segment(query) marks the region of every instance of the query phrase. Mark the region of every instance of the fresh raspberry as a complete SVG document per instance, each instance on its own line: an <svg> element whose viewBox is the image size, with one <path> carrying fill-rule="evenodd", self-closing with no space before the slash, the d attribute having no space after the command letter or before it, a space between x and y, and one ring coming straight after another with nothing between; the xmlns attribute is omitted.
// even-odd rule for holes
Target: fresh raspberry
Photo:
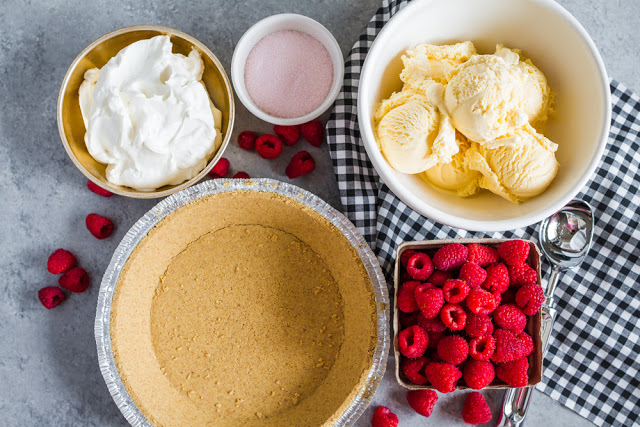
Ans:
<svg viewBox="0 0 640 427"><path fill-rule="evenodd" d="M416 251L411 249L407 249L402 252L399 259L402 266L406 269L408 260L412 256L418 252Z"/></svg>
<svg viewBox="0 0 640 427"><path fill-rule="evenodd" d="M484 245L472 243L472 244L467 245L468 251L468 255L467 259L469 262L473 262L481 266L481 267L485 267L498 261L499 257L497 250L493 248Z"/></svg>
<svg viewBox="0 0 640 427"><path fill-rule="evenodd" d="M256 151L262 158L267 159L274 159L278 157L282 152L282 142L280 138L274 135L268 134L263 134L256 139L255 143Z"/></svg>
<svg viewBox="0 0 640 427"><path fill-rule="evenodd" d="M464 329L466 323L467 315L463 308L457 304L445 304L442 308L440 315L441 319L446 326L451 330L458 331Z"/></svg>
<svg viewBox="0 0 640 427"><path fill-rule="evenodd" d="M482 287L492 292L504 292L508 289L510 281L507 267L501 263L498 263L488 266L486 270L487 276L485 280L482 284Z"/></svg>
<svg viewBox="0 0 640 427"><path fill-rule="evenodd" d="M498 246L498 253L503 260L508 264L512 266L525 263L528 257L530 249L529 243L523 240L513 240L509 241L505 241Z"/></svg>
<svg viewBox="0 0 640 427"><path fill-rule="evenodd" d="M527 320L526 316L520 308L512 304L506 304L498 307L493 314L493 319L497 326L501 328L512 332L516 334L523 332L526 326Z"/></svg>
<svg viewBox="0 0 640 427"><path fill-rule="evenodd" d="M471 392L466 396L462 412L462 416L465 423L475 425L488 423L492 418L492 416L490 408L483 396L480 392Z"/></svg>
<svg viewBox="0 0 640 427"><path fill-rule="evenodd" d="M498 365L496 371L496 376L507 384L513 387L523 387L527 386L529 381L527 372L529 367L529 363L527 357L522 357L515 360Z"/></svg>
<svg viewBox="0 0 640 427"><path fill-rule="evenodd" d="M495 351L495 340L492 335L487 335L485 336L471 339L469 343L469 352L471 357L476 360L483 361L488 361L493 355Z"/></svg>
<svg viewBox="0 0 640 427"><path fill-rule="evenodd" d="M465 281L456 279L451 279L446 282L443 287L444 297L446 302L453 303L459 303L465 300L470 290L469 285Z"/></svg>
<svg viewBox="0 0 640 427"><path fill-rule="evenodd" d="M428 332L445 332L447 328L439 317L437 316L431 319L426 318L420 313L417 317L417 324Z"/></svg>
<svg viewBox="0 0 640 427"><path fill-rule="evenodd" d="M496 309L497 305L494 295L486 290L479 288L473 288L470 292L466 300L467 305L470 311L475 314L488 314L492 312Z"/></svg>
<svg viewBox="0 0 640 427"><path fill-rule="evenodd" d="M523 356L531 347L524 336L520 337L507 330L502 329L498 329L494 332L493 336L496 342L495 351L491 359L493 361L497 363L503 363L512 361Z"/></svg>
<svg viewBox="0 0 640 427"><path fill-rule="evenodd" d="M90 213L86 218L86 228L90 231L92 235L98 239L104 239L109 237L112 233L114 228L114 224L110 219L99 215L94 213Z"/></svg>
<svg viewBox="0 0 640 427"><path fill-rule="evenodd" d="M418 281L410 281L402 284L398 291L396 304L399 310L406 313L410 313L419 310L418 306L416 302L415 294L415 290L417 286L422 284Z"/></svg>
<svg viewBox="0 0 640 427"><path fill-rule="evenodd" d="M410 390L407 395L407 400L412 409L419 414L423 416L428 417L432 414L433 409L438 399L437 393L432 390Z"/></svg>
<svg viewBox="0 0 640 427"><path fill-rule="evenodd" d="M300 125L287 126L279 125L273 125L273 132L282 140L284 144L288 146L292 146L296 144L300 137Z"/></svg>
<svg viewBox="0 0 640 427"><path fill-rule="evenodd" d="M472 288L478 287L484 282L487 277L487 271L474 262L466 262L461 268L459 274L459 279L464 281Z"/></svg>
<svg viewBox="0 0 640 427"><path fill-rule="evenodd" d="M422 281L426 281L432 273L434 269L431 259L427 254L418 252L411 256L407 262L406 268L408 273L413 279Z"/></svg>
<svg viewBox="0 0 640 427"><path fill-rule="evenodd" d="M515 297L515 302L517 306L521 308L526 315L533 315L537 313L545 299L542 287L537 285L526 285L517 290Z"/></svg>
<svg viewBox="0 0 640 427"><path fill-rule="evenodd" d="M453 365L446 363L441 363L431 362L425 368L425 375L434 388L442 393L447 393L455 391L457 381L462 377L461 371Z"/></svg>
<svg viewBox="0 0 640 427"><path fill-rule="evenodd" d="M437 348L437 354L443 361L453 365L457 365L463 362L468 358L469 352L469 346L465 339L458 335L449 335L451 336L446 336L439 341Z"/></svg>
<svg viewBox="0 0 640 427"><path fill-rule="evenodd" d="M58 280L59 286L72 292L78 293L82 293L88 288L89 284L89 277L87 273L82 267L76 267L64 273Z"/></svg>
<svg viewBox="0 0 640 427"><path fill-rule="evenodd" d="M465 262L467 258L468 252L467 248L463 245L458 243L453 243L442 246L435 254L433 258L433 263L437 269L445 271L451 271L460 268Z"/></svg>
<svg viewBox="0 0 640 427"><path fill-rule="evenodd" d="M390 411L390 409L384 406L379 406L375 411L372 419L371 426L374 427L397 427L399 421L397 415Z"/></svg>
<svg viewBox="0 0 640 427"><path fill-rule="evenodd" d="M222 178L226 177L228 173L230 168L230 164L229 160L223 157L215 164L208 174L214 178Z"/></svg>
<svg viewBox="0 0 640 427"><path fill-rule="evenodd" d="M429 283L430 283L437 287L443 287L447 280L449 280L453 278L453 273L448 271L447 272L439 270L435 270L429 278Z"/></svg>
<svg viewBox="0 0 640 427"><path fill-rule="evenodd" d="M402 358L400 362L400 367L401 371L410 382L417 385L423 385L428 382L427 378L420 372L423 372L425 366L430 362L429 359L423 356L415 359Z"/></svg>
<svg viewBox="0 0 640 427"><path fill-rule="evenodd" d="M415 299L419 309L425 318L430 319L438 316L444 303L444 297L442 289L433 287L429 284L421 284L415 288Z"/></svg>
<svg viewBox="0 0 640 427"><path fill-rule="evenodd" d="M444 332L428 332L429 340L428 348L431 349L437 349L437 346L440 340L446 336Z"/></svg>
<svg viewBox="0 0 640 427"><path fill-rule="evenodd" d="M286 169L286 174L290 180L310 173L314 171L316 166L315 161L307 151L300 151L293 156L288 165Z"/></svg>
<svg viewBox="0 0 640 427"><path fill-rule="evenodd" d="M324 139L324 129L322 123L318 120L312 120L311 122L305 123L301 125L301 132L303 137L312 145L318 148L322 143Z"/></svg>
<svg viewBox="0 0 640 427"><path fill-rule="evenodd" d="M48 309L52 309L64 301L66 297L60 288L53 286L49 286L43 288L38 291L38 297L43 306Z"/></svg>
<svg viewBox="0 0 640 427"><path fill-rule="evenodd" d="M526 357L533 353L534 349L534 345L532 337L525 332L521 332L521 333L517 335L517 337L520 343L522 350L522 357Z"/></svg>
<svg viewBox="0 0 640 427"><path fill-rule="evenodd" d="M519 264L521 265L509 266L508 268L510 283L511 286L518 287L526 285L537 285L538 281L537 272L533 268L526 264Z"/></svg>
<svg viewBox="0 0 640 427"><path fill-rule="evenodd" d="M47 262L47 268L50 273L55 274L60 274L65 272L76 266L77 262L75 256L70 252L64 249L59 248L50 255Z"/></svg>
<svg viewBox="0 0 640 427"><path fill-rule="evenodd" d="M514 288L508 288L505 292L501 294L501 303L504 304L512 304L516 303L516 298L515 300L516 294L516 289Z"/></svg>
<svg viewBox="0 0 640 427"><path fill-rule="evenodd" d="M251 151L255 148L256 140L258 136L255 132L249 131L242 131L238 136L237 140L238 144L241 148L246 150Z"/></svg>
<svg viewBox="0 0 640 427"><path fill-rule="evenodd" d="M405 313L401 311L398 312L399 318L399 323L402 329L418 324L418 319L419 311L418 313L412 312L414 313Z"/></svg>
<svg viewBox="0 0 640 427"><path fill-rule="evenodd" d="M400 352L406 357L411 358L416 358L422 356L426 351L428 344L428 334L420 326L414 325L405 329L398 334L398 344Z"/></svg>
<svg viewBox="0 0 640 427"><path fill-rule="evenodd" d="M491 362L474 360L468 360L465 364L463 370L463 377L467 385L473 389L479 390L485 387L491 383L495 376L495 369Z"/></svg>
<svg viewBox="0 0 640 427"><path fill-rule="evenodd" d="M87 188L92 192L103 197L110 198L113 194L113 193L99 186L90 180L88 180L87 183Z"/></svg>
<svg viewBox="0 0 640 427"><path fill-rule="evenodd" d="M467 321L465 327L465 331L469 337L474 338L481 337L492 334L494 329L493 324L490 317L486 315L470 313L467 318Z"/></svg>
<svg viewBox="0 0 640 427"><path fill-rule="evenodd" d="M234 180L235 179L249 179L250 177L247 173L243 171L240 171L233 175Z"/></svg>

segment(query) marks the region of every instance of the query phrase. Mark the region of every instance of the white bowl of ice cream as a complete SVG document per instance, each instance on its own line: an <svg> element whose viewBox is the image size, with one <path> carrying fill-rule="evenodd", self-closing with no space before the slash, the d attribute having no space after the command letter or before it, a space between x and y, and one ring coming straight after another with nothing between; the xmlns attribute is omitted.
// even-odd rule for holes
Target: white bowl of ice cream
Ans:
<svg viewBox="0 0 640 427"><path fill-rule="evenodd" d="M537 222L561 208L582 189L595 170L606 144L611 113L608 78L598 51L586 32L568 12L551 0L435 0L412 2L390 20L377 37L366 58L360 78L358 98L358 120L366 151L381 178L400 199L421 214L441 223L464 229L491 232L523 227ZM432 48L424 47L428 65L410 59L419 45L452 45L470 40L474 45L459 44L445 52L426 52ZM500 75L506 69L513 69L529 83L512 90L513 79ZM486 84L488 74L495 84L480 95L468 92L469 86ZM518 102L513 101L516 92L523 94ZM499 49L498 44L519 51ZM426 68L431 78L423 79ZM550 92L543 85L545 78Z"/></svg>

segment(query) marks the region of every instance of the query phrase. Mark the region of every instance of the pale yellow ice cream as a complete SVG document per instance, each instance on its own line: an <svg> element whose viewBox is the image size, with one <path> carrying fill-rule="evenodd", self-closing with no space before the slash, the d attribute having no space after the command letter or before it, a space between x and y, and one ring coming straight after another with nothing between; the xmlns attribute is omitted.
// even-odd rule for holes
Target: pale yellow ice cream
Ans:
<svg viewBox="0 0 640 427"><path fill-rule="evenodd" d="M519 203L527 199L541 194L549 185L555 177L558 170L558 163L555 158L556 144L537 132L529 124L514 130L510 134L516 142L512 144L491 148L475 143L466 151L465 162L468 167L481 173L482 177L479 182L480 187L487 189L500 196L515 203Z"/></svg>
<svg viewBox="0 0 640 427"><path fill-rule="evenodd" d="M400 78L406 85L418 85L426 79L431 79L442 84L445 80L447 75L456 67L464 62L477 53L475 48L472 42L468 41L451 45L447 45L439 46L427 44L418 45L413 49L408 51L401 58L404 65Z"/></svg>
<svg viewBox="0 0 640 427"><path fill-rule="evenodd" d="M428 182L437 187L446 191L455 192L458 196L465 197L475 194L479 189L479 181L482 175L479 171L469 169L464 161L466 152L470 147L469 141L460 133L456 131L456 141L459 149L458 153L454 155L452 161L447 163L440 163L424 172L420 176Z"/></svg>
<svg viewBox="0 0 640 427"><path fill-rule="evenodd" d="M391 166L398 171L409 174L416 174L424 171L439 163L446 163L451 161L453 155L457 153L458 147L455 138L455 131L439 103L442 97L443 88L440 84L433 82L429 85L423 85L425 91L420 91L406 87L400 92L395 93L388 99L382 102L374 116L376 126L378 143L382 153Z"/></svg>

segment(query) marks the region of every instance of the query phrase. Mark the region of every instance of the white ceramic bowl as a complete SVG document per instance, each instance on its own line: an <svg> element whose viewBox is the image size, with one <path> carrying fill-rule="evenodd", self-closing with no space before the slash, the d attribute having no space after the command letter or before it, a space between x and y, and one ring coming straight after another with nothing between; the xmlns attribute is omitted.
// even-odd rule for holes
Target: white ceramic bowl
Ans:
<svg viewBox="0 0 640 427"><path fill-rule="evenodd" d="M342 85L344 70L344 61L340 47L332 34L320 23L306 16L295 14L277 14L261 20L248 29L238 42L233 53L231 68L231 77L236 94L245 107L257 117L269 123L281 125L295 125L305 123L316 118L329 108L336 98ZM283 30L290 30L303 32L315 38L325 46L332 60L334 76L332 85L326 98L322 104L313 111L303 116L295 118L283 118L270 115L258 108L248 95L245 84L244 75L245 64L248 56L253 47L265 36L274 32Z"/></svg>
<svg viewBox="0 0 640 427"><path fill-rule="evenodd" d="M363 66L358 93L358 120L367 153L381 178L400 199L419 213L443 224L474 231L500 231L523 227L538 222L561 208L582 189L594 172L606 145L611 115L609 82L603 62L592 40L577 20L553 0L416 0L397 13L385 26L375 40ZM560 165L558 175L544 193L519 205L513 204L485 190L469 198L461 198L438 190L415 175L407 175L393 170L382 156L373 133L373 113L380 102L402 87L399 75L402 68L401 56L405 50L421 43L443 44L472 40L480 53L493 53L497 43L522 50L545 75L555 95L555 112L544 134L558 144L557 158Z"/></svg>

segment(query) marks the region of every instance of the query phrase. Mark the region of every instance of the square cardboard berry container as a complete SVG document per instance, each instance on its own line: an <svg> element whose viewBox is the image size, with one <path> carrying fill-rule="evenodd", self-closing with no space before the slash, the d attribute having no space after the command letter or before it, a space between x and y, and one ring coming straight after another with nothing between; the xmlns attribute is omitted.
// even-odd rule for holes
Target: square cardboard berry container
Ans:
<svg viewBox="0 0 640 427"><path fill-rule="evenodd" d="M406 380L400 370L400 361L401 355L398 344L398 334L401 329L399 321L399 311L397 305L397 294L400 282L401 265L399 261L402 254L405 250L434 251L447 244L454 243L468 244L475 243L496 247L501 243L513 239L474 239L468 238L466 239L452 239L421 241L405 242L399 245L396 252L396 260L394 270L394 307L393 328L394 332L393 347L395 359L395 366L396 380L401 386L411 390L434 389L431 385L415 385ZM525 330L533 339L535 350L528 358L529 362L529 381L528 386L533 386L540 382L542 377L542 360L543 362L541 335L541 315L540 311L533 316L529 316ZM530 251L527 262L537 273L538 284L541 284L541 253L536 243L529 240L524 240L530 244ZM492 383L484 389L504 389L513 388L496 377ZM456 390L465 390L470 388L464 384L463 377L458 382Z"/></svg>

